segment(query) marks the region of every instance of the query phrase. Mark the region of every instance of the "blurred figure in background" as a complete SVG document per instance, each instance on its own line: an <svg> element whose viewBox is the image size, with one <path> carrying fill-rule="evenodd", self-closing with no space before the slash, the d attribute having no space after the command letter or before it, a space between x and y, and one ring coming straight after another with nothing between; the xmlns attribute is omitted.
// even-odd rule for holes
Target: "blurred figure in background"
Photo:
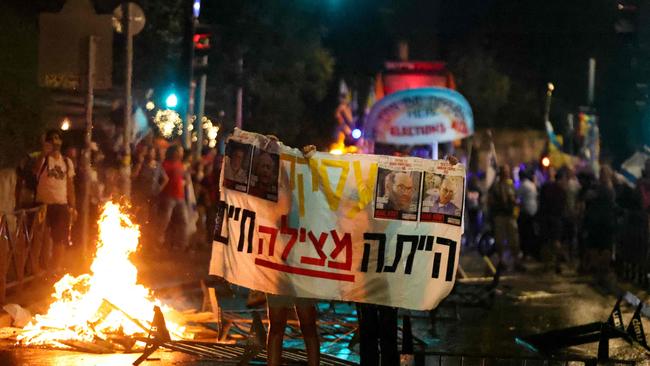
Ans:
<svg viewBox="0 0 650 366"><path fill-rule="evenodd" d="M499 260L499 264L502 268L509 269L505 259L505 249L509 246L513 270L520 271L526 270L520 263L520 256L519 237L517 223L515 217L517 205L514 186L510 171L509 165L504 165L499 168L496 180L493 184L488 193L488 205L494 226L495 238Z"/></svg>
<svg viewBox="0 0 650 366"><path fill-rule="evenodd" d="M562 242L566 204L566 193L565 189L567 178L567 172L566 168L562 168L555 173L552 168L549 172L549 180L542 186L540 196L540 216L542 239L542 259L545 263L547 271L554 263L556 273L561 273L562 249Z"/></svg>
<svg viewBox="0 0 650 366"><path fill-rule="evenodd" d="M154 216L157 198L161 191L168 183L169 179L158 159L157 150L151 146L143 145L137 157L136 163L133 168L133 185L132 189L134 202L138 212L138 217L145 223L150 223L154 221ZM151 225L144 225L145 228L151 228ZM146 233L147 236L152 233Z"/></svg>
<svg viewBox="0 0 650 366"><path fill-rule="evenodd" d="M187 206L185 197L186 175L186 171L183 162L183 157L184 153L182 147L173 144L167 151L165 160L161 165L168 179L167 184L161 187L161 192L159 196L159 211L160 219L158 227L158 243L161 249L165 242L165 235L173 215L179 221L174 221L174 226L176 237L173 242L179 246L182 251L188 249L188 238L187 234L188 218ZM170 243L174 247L174 243Z"/></svg>
<svg viewBox="0 0 650 366"><path fill-rule="evenodd" d="M471 174L468 180L467 184L465 204L466 210L466 227L465 229L466 245L473 246L476 242L479 232L480 234L482 219L481 199L482 201L481 190L477 174Z"/></svg>
<svg viewBox="0 0 650 366"><path fill-rule="evenodd" d="M584 263L585 269L593 274L597 283L602 284L606 279L609 273L611 257L611 252L615 235L616 223L616 214L615 195L613 181L613 172L609 166L603 165L600 171L600 175L596 184L586 193L585 200L584 228L583 233L585 237L586 250Z"/></svg>
<svg viewBox="0 0 650 366"><path fill-rule="evenodd" d="M529 257L539 257L539 248L538 237L539 231L536 221L536 217L538 209L538 192L534 174L531 170L521 170L519 174L520 180L520 186L517 192L518 199L520 204L520 212L517 220L522 254L524 258Z"/></svg>
<svg viewBox="0 0 650 366"><path fill-rule="evenodd" d="M579 195L581 188L574 169L567 168L567 177L564 188L566 193L566 204L564 218L564 233L563 238L564 246L568 252L570 259L573 260L579 258L577 249L578 245L577 241L579 214Z"/></svg>

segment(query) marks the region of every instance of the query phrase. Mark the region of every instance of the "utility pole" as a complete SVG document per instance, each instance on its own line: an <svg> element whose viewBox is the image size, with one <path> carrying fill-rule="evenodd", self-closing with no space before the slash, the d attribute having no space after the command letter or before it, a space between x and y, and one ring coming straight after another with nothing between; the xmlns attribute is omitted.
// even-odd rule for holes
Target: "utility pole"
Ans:
<svg viewBox="0 0 650 366"><path fill-rule="evenodd" d="M91 150L93 122L94 92L95 66L96 50L96 43L95 36L90 36L88 43L88 59L87 82L87 88L85 105L86 109L86 128L84 138L85 146L82 163L83 163L84 178L83 182L81 202L81 241L82 258L86 258L86 254L88 249L89 217L89 196L90 184L91 162Z"/></svg>
<svg viewBox="0 0 650 366"><path fill-rule="evenodd" d="M588 107L592 107L594 102L595 77L596 67L596 62L595 58L589 58L588 77L588 82L587 103Z"/></svg>
<svg viewBox="0 0 650 366"><path fill-rule="evenodd" d="M122 3L124 32L126 39L126 50L125 54L126 58L125 87L124 118L124 133L123 137L124 147L124 158L121 177L123 180L122 192L125 196L130 197L131 181L131 151L130 151L132 123L131 124L132 104L132 84L133 62L133 36L131 28L131 4L126 1Z"/></svg>
<svg viewBox="0 0 650 366"><path fill-rule="evenodd" d="M238 65L239 85L237 90L236 109L236 127L242 130L243 120L243 58L241 55L238 61Z"/></svg>
<svg viewBox="0 0 650 366"><path fill-rule="evenodd" d="M205 108L205 101L207 82L207 76L205 73L201 75L199 82L199 91L198 108L195 128L197 132L197 139L195 153L195 158L200 158L203 144L203 120ZM208 56L202 56L199 62L203 65L207 65L208 60Z"/></svg>

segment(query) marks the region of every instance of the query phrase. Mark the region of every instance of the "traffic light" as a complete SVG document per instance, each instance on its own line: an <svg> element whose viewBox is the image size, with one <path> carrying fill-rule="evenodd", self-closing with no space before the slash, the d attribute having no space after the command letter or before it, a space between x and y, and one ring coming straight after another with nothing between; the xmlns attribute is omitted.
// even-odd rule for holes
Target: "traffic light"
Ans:
<svg viewBox="0 0 650 366"><path fill-rule="evenodd" d="M177 107L178 103L178 99L177 95L173 92L169 93L171 94L168 94L165 100L165 103L168 108L173 109Z"/></svg>
<svg viewBox="0 0 650 366"><path fill-rule="evenodd" d="M194 25L194 29L192 37L193 47L192 67L194 76L204 74L207 72L208 62L208 55L211 49L211 44L212 30L210 26L198 23L198 20Z"/></svg>

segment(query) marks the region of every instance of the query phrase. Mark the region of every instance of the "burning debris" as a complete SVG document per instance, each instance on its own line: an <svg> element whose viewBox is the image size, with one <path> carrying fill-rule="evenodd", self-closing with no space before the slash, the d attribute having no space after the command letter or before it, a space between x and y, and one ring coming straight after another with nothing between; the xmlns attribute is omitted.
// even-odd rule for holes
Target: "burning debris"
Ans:
<svg viewBox="0 0 650 366"><path fill-rule="evenodd" d="M140 236L139 226L133 223L117 204L108 202L105 206L99 221L99 236L96 253L91 266L91 273L76 277L66 274L54 285L55 292L52 296L55 300L44 315L36 315L17 338L21 345L43 345L59 348L73 348L93 352L113 352L117 350L129 350L135 345L132 337L146 335L150 326L149 321L153 318L155 305L159 307L168 319L167 324L173 339L182 339L185 335L185 328L173 321L177 318L172 309L161 304L159 300L155 299L147 288L136 283L138 271L128 257L137 250Z"/></svg>

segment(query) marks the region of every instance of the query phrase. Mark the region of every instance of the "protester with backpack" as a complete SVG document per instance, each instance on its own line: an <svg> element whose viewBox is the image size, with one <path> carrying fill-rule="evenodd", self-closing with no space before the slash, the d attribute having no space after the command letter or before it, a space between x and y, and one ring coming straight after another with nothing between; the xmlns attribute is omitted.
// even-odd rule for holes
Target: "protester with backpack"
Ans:
<svg viewBox="0 0 650 366"><path fill-rule="evenodd" d="M76 200L74 188L74 179L75 173L74 166L71 160L63 156L61 152L62 140L59 130L48 130L43 143L43 152L35 165L36 183L36 192L35 199L36 203L47 205L46 225L49 230L52 241L52 256L49 270L53 273L62 270L62 261L65 254L65 249L70 243L70 230L71 224L76 218Z"/></svg>

